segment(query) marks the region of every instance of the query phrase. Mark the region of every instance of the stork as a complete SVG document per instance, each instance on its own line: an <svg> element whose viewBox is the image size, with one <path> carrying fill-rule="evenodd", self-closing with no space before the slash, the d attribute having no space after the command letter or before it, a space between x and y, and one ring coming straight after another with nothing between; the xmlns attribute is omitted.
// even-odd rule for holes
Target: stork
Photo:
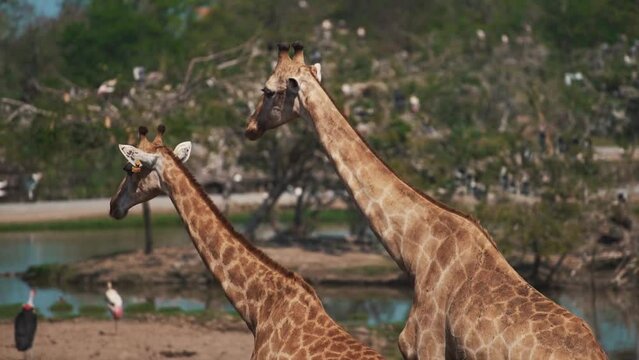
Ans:
<svg viewBox="0 0 639 360"><path fill-rule="evenodd" d="M109 280L107 283L107 289L105 293L105 298L107 302L107 307L113 318L115 322L115 333L117 333L117 327L118 321L123 315L123 302L121 297L118 293L112 286L111 282Z"/></svg>
<svg viewBox="0 0 639 360"><path fill-rule="evenodd" d="M8 184L8 180L5 179L5 180L0 181L0 197L2 197L6 196L6 188Z"/></svg>
<svg viewBox="0 0 639 360"><path fill-rule="evenodd" d="M43 177L43 173L41 172L37 172L31 174L25 179L24 184L27 191L28 199L31 201L35 199L35 191L39 183Z"/></svg>
<svg viewBox="0 0 639 360"><path fill-rule="evenodd" d="M32 347L34 338L37 327L37 317L34 305L35 289L30 289L28 302L23 305L21 310L16 317L14 322L15 330L15 342L17 350L23 352L26 360L31 356L29 351Z"/></svg>
<svg viewBox="0 0 639 360"><path fill-rule="evenodd" d="M99 87L97 91L98 96L99 95L107 95L112 93L115 91L115 87L117 83L117 79L115 77L114 79L110 79L103 82Z"/></svg>
<svg viewBox="0 0 639 360"><path fill-rule="evenodd" d="M133 76L135 81L138 82L144 82L144 81L146 77L145 68L141 66L137 66L133 68Z"/></svg>

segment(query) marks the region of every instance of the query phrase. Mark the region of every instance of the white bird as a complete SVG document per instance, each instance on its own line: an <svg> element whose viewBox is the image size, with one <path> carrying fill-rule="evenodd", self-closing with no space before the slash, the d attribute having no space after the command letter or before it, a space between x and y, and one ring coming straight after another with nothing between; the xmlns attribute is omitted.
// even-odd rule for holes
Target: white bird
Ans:
<svg viewBox="0 0 639 360"><path fill-rule="evenodd" d="M476 34L477 38L481 41L484 41L486 38L486 34L484 30L482 29L478 29L476 30Z"/></svg>
<svg viewBox="0 0 639 360"><path fill-rule="evenodd" d="M137 81L141 82L145 80L145 68L141 66L137 66L133 68L133 76L135 81Z"/></svg>
<svg viewBox="0 0 639 360"><path fill-rule="evenodd" d="M107 307L113 318L115 322L115 331L117 334L117 325L118 321L123 315L123 302L121 297L118 293L112 286L111 282L109 280L107 283L107 289L105 293L105 298L107 302Z"/></svg>
<svg viewBox="0 0 639 360"><path fill-rule="evenodd" d="M99 95L106 94L110 94L114 92L116 84L117 84L117 79L114 78L106 81L101 84L97 91L98 96Z"/></svg>
<svg viewBox="0 0 639 360"><path fill-rule="evenodd" d="M634 58L628 55L624 55L624 63L627 65L634 65L636 62Z"/></svg>
<svg viewBox="0 0 639 360"><path fill-rule="evenodd" d="M353 93L354 92L351 85L347 83L344 83L341 87L341 89L342 93L346 96L351 96Z"/></svg>
<svg viewBox="0 0 639 360"><path fill-rule="evenodd" d="M321 26L324 31L329 31L333 28L333 24L332 23L329 19L326 19L322 21Z"/></svg>
<svg viewBox="0 0 639 360"><path fill-rule="evenodd" d="M147 74L146 73L145 81L147 85L156 85L163 81L164 79L164 74L158 71L154 71Z"/></svg>
<svg viewBox="0 0 639 360"><path fill-rule="evenodd" d="M409 98L409 102L411 111L414 113L415 113L419 112L420 108L420 101L418 97L414 95L411 95Z"/></svg>
<svg viewBox="0 0 639 360"><path fill-rule="evenodd" d="M31 174L25 179L24 184L27 191L28 198L30 201L34 200L35 196L35 191L39 183L43 177L43 173L41 172L37 172Z"/></svg>

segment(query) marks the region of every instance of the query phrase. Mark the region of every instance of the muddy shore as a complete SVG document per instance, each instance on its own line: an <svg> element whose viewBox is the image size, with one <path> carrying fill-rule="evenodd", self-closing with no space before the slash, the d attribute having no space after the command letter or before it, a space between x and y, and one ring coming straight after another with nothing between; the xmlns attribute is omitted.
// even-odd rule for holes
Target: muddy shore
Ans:
<svg viewBox="0 0 639 360"><path fill-rule="evenodd" d="M145 255L141 250L107 257L101 257L64 265L46 265L33 267L20 276L28 282L46 285L80 285L84 286L103 285L109 280L121 286L137 284L154 285L206 285L216 282L203 263L193 246L156 248L151 255ZM409 280L390 258L384 254L347 251L333 254L319 251L312 251L292 246L275 248L269 247L261 249L270 257L285 267L298 273L313 284L350 285L390 285L409 284Z"/></svg>
<svg viewBox="0 0 639 360"><path fill-rule="evenodd" d="M169 317L162 319L125 319L119 323L117 334L112 320L77 319L56 321L50 320L40 320L32 354L35 360L103 359L108 360L185 358L192 359L248 359L252 355L253 337L244 324L220 324L200 323L184 317ZM0 324L0 360L23 360L23 354L14 349L13 334L13 322L3 321Z"/></svg>
<svg viewBox="0 0 639 360"><path fill-rule="evenodd" d="M32 360L102 359L106 360L151 359L249 359L252 353L254 339L244 322L238 318L227 315L210 319L203 317L181 315L175 316L151 315L128 317L120 321L116 333L113 320L86 318L77 318L60 320L40 319L32 353ZM361 327L347 327L349 332L359 340L385 354L388 359L399 359L399 354L395 340L397 330L369 329ZM15 349L13 335L13 322L8 320L0 320L0 360L21 360L25 357Z"/></svg>
<svg viewBox="0 0 639 360"><path fill-rule="evenodd" d="M209 286L217 283L204 264L193 246L159 247L151 255L145 255L141 250L125 253L99 257L63 265L42 265L30 267L27 271L16 275L29 283L42 286L75 287L102 287L110 280L120 287L135 286L165 286L170 287ZM310 249L294 246L259 247L271 258L288 269L296 272L314 286L323 285L346 286L387 286L404 288L411 286L411 280L385 253L373 251L349 250L324 250ZM520 257L515 269L537 288L589 288L594 285L601 289L636 289L636 282L631 280L633 275L629 273L620 281L618 266L630 257L622 251L606 251L600 253L593 266L588 259L577 254L567 254L557 269L546 266L541 267L536 282L525 276L531 272L532 256ZM549 264L556 263L558 256L549 256Z"/></svg>

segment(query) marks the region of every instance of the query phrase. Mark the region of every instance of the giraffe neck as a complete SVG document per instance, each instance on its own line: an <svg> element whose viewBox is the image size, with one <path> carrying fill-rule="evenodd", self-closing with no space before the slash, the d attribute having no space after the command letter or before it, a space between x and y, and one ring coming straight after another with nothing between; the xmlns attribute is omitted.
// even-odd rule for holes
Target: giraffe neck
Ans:
<svg viewBox="0 0 639 360"><path fill-rule="evenodd" d="M325 149L361 211L369 220L372 229L395 261L406 270L414 275L414 257L418 255L402 250L402 240L408 230L411 213L418 211L423 218L441 213L442 208L419 193L402 180L377 156L336 107L333 101L317 81L305 81L304 92L299 93L303 109L302 116L311 120Z"/></svg>
<svg viewBox="0 0 639 360"><path fill-rule="evenodd" d="M221 285L227 297L254 334L258 320L269 312L268 305L263 303L266 294L271 292L267 285L273 286L286 281L294 275L281 267L252 245L233 229L190 174L177 159L166 152L162 177L169 196L185 225L195 247L208 268Z"/></svg>

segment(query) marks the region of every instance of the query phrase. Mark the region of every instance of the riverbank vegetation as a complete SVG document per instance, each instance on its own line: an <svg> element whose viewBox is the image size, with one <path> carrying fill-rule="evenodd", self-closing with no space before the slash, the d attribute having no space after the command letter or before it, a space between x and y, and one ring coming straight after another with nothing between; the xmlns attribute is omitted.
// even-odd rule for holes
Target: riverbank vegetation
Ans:
<svg viewBox="0 0 639 360"><path fill-rule="evenodd" d="M138 228L143 226L143 215L130 215L119 221L115 221L110 218L90 218L34 222L12 223L0 223L0 232L48 231L67 231L95 229ZM318 212L315 216L316 221L318 225L342 224L347 223L358 214L349 210L327 209ZM169 227L182 226L183 222L177 213L154 213L152 217L151 222L153 227ZM245 211L241 212L231 213L226 216L234 225L241 226L247 222L251 217L251 212ZM291 209L283 209L277 213L277 221L285 226L292 223L295 218L295 212Z"/></svg>

